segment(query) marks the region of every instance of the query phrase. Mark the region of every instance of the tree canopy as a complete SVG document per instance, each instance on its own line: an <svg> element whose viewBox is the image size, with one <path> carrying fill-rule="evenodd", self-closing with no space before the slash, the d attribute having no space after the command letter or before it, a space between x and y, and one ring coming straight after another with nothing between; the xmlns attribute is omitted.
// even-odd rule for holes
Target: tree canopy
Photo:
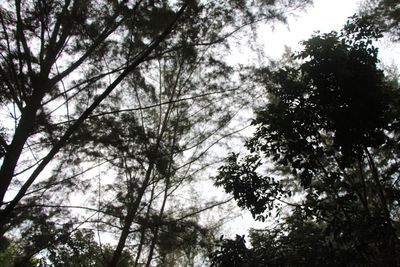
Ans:
<svg viewBox="0 0 400 267"><path fill-rule="evenodd" d="M242 157L236 154L231 155L219 170L216 183L234 196L239 206L249 209L255 218L263 220L272 215L270 210L286 213L282 223L277 225L275 229L252 233L251 237L253 248L246 252L255 255L253 266L370 266L396 266L399 262L399 201L399 160L398 139L399 108L399 93L397 83L390 80L378 66L378 50L372 41L381 36L380 31L369 25L360 24L358 19L348 23L341 34L334 32L317 35L303 42L304 50L294 55L299 65L287 65L277 70L267 68L258 70L256 74L260 84L264 86L267 96L267 105L258 111L254 124L257 128L255 134L247 143L249 155ZM224 243L214 259L218 262L224 257L230 258L224 251L228 243Z"/></svg>
<svg viewBox="0 0 400 267"><path fill-rule="evenodd" d="M253 84L238 83L248 74L241 66L230 66L223 57L229 50L229 37L255 23L264 22L284 21L290 10L302 8L312 2L287 0L267 1L198 1L134 0L130 1L108 0L7 0L0 3L0 99L1 103L0 148L0 235L6 237L4 253L11 256L14 265L30 264L35 257L43 257L54 265L88 265L113 266L138 265L151 266L155 261L173 265L180 258L193 265L195 257L205 258L218 222L200 223L197 215L228 201L211 201L195 204L196 193L191 192L189 204L180 200L179 194L199 179L202 169L215 164L214 158L208 157L210 148L238 131L229 124L241 109L249 104ZM101 245L101 238L108 234L116 242L115 246ZM165 241L173 243L171 248L165 248ZM91 251L93 239L97 240Z"/></svg>

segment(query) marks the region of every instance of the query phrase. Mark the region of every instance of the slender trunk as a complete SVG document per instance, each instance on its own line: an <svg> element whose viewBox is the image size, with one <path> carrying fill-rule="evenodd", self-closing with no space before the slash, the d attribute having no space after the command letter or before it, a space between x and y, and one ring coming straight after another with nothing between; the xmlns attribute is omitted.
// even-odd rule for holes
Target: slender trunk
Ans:
<svg viewBox="0 0 400 267"><path fill-rule="evenodd" d="M366 188L365 179L362 167L362 161L360 157L358 159L358 165L360 174L360 178L362 187L362 192L363 190L362 196L360 193L360 200L362 203L368 215L370 213L368 205L367 192Z"/></svg>
<svg viewBox="0 0 400 267"><path fill-rule="evenodd" d="M37 112L41 105L41 101L43 98L45 90L34 90L34 93L28 102L29 104L25 107L23 111L12 141L8 148L7 152L4 157L0 172L0 206L4 205L4 199L5 195L13 177L17 164L22 152L23 148L33 129L35 123L36 117ZM45 84L41 85L45 87Z"/></svg>
<svg viewBox="0 0 400 267"><path fill-rule="evenodd" d="M56 56L61 48L61 47L57 50L49 51L47 57L46 64L41 64L39 74L35 74L31 67L32 63L31 52L23 30L24 26L22 17L21 16L21 1L17 0L15 4L17 16L17 41L22 43L25 52L28 56L26 63L28 69L28 73L32 83L33 94L26 102L26 106L22 111L21 118L12 141L5 155L0 171L0 206L4 205L4 198L15 172L16 167L24 146L32 131L35 123L37 112L41 106L41 102L45 95L54 84L49 80L48 76L55 61ZM1 213L0 227L3 228L7 215L5 211ZM69 5L70 1L66 1L63 11L65 13ZM55 29L53 34L57 35L59 29ZM52 40L49 45L50 48L56 40ZM45 43L43 37L41 40L42 44ZM58 19L56 24L60 24L60 19ZM61 41L63 45L66 38ZM20 50L18 54L22 54ZM41 54L45 53L41 50Z"/></svg>
<svg viewBox="0 0 400 267"><path fill-rule="evenodd" d="M139 262L140 256L143 246L145 237L145 233L146 227L144 226L142 226L141 233L140 241L137 254L135 260L134 267L137 267ZM155 186L154 185L151 192L150 201L148 205L148 208L146 212L145 222L148 222L151 207L154 195Z"/></svg>
<svg viewBox="0 0 400 267"><path fill-rule="evenodd" d="M379 173L372 156L369 151L367 147L364 148L372 174L374 180L377 188L381 204L384 214L386 222L385 229L386 233L385 234L385 247L387 248L384 252L384 258L383 263L384 261L385 266L398 266L399 260L396 251L396 244L398 241L396 234L396 230L393 226L390 213L389 207L384 191L384 189L379 178Z"/></svg>
<svg viewBox="0 0 400 267"><path fill-rule="evenodd" d="M166 203L168 196L168 192L170 181L169 175L166 179L166 186L164 194L163 202L159 213L159 217L160 225L157 225L155 230L154 234L150 248L149 254L147 260L146 267L149 267L151 263L153 256L155 245L157 241L160 227L162 222L162 217L164 213Z"/></svg>
<svg viewBox="0 0 400 267"><path fill-rule="evenodd" d="M162 221L162 217L164 213L166 203L168 196L168 191L170 187L170 181L172 170L172 165L174 152L177 140L177 136L178 122L175 122L174 128L174 132L171 145L171 152L169 158L169 164L165 179L165 189L164 196L162 204L159 215L159 219L161 223ZM159 232L159 227L162 225L158 225L155 230L150 249L146 265L146 267L149 267L151 263L153 256L155 245L157 241ZM174 95L177 87L177 85L179 74L181 69L179 68L177 77L176 82L174 88L174 93L171 95ZM165 127L169 112L167 112L166 119L165 117L163 128L165 128ZM171 104L169 108L170 111L174 105L175 104ZM181 92L179 91L178 95Z"/></svg>
<svg viewBox="0 0 400 267"><path fill-rule="evenodd" d="M378 195L381 203L382 208L384 212L387 223L391 225L391 219L387 201L381 182L379 178L379 174L377 168L371 155L368 149L369 148L365 148L365 153L366 151L367 158L372 174L372 176L376 185L378 191Z"/></svg>
<svg viewBox="0 0 400 267"><path fill-rule="evenodd" d="M127 238L130 232L130 228L137 212L143 196L149 184L154 165L154 163L150 161L148 168L146 172L145 178L139 191L136 199L132 206L128 208L128 212L125 218L123 229L120 236L117 247L109 264L107 265L110 267L116 267L120 259L123 249L125 246Z"/></svg>

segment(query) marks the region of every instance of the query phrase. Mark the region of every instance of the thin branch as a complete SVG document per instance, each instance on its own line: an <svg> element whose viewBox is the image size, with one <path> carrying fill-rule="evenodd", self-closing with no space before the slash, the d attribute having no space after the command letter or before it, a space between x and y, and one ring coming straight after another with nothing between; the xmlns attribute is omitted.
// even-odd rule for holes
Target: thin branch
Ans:
<svg viewBox="0 0 400 267"><path fill-rule="evenodd" d="M232 197L228 199L211 205L187 214L186 214L179 218L175 220L172 221L175 222L181 221L187 218L192 217L205 211L225 204L229 202L235 198Z"/></svg>
<svg viewBox="0 0 400 267"><path fill-rule="evenodd" d="M168 105L178 103L184 101L194 100L195 99L216 94L220 94L239 90L241 88L233 88L235 89L230 89L212 92L192 96L169 100L164 102L159 103L150 105L132 108L116 110L117 111L111 111L99 113L88 116L88 119L94 118L102 116L135 111L147 110L148 109L157 108L161 105ZM72 122L79 120L77 119L75 120L65 121L53 124L52 125L52 126L56 126Z"/></svg>

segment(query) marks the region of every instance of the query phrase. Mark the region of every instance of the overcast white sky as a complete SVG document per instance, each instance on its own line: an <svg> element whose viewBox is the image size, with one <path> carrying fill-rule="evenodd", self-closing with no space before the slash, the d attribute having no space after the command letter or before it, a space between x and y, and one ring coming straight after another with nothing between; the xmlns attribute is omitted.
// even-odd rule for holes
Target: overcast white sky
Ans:
<svg viewBox="0 0 400 267"><path fill-rule="evenodd" d="M305 12L296 17L289 18L288 25L276 25L273 30L266 28L265 42L264 43L267 54L275 59L279 59L281 54L283 53L284 45L291 47L294 50L302 49L298 42L308 39L315 31L325 32L329 32L333 30L339 31L346 22L348 17L352 16L356 11L359 5L359 0L314 0L314 5Z"/></svg>
<svg viewBox="0 0 400 267"><path fill-rule="evenodd" d="M314 5L305 12L296 17L290 17L288 25L284 25L280 24L275 26L274 29L268 28L265 29L265 36L263 39L266 54L273 59L279 59L283 53L285 45L290 46L294 52L303 49L299 43L301 40L307 40L314 32L318 31L325 33L334 30L339 32L350 16L354 15L365 0L314 0ZM384 41L379 44L380 50L379 54L383 63L389 65L395 64L399 67L400 50L399 46L388 41Z"/></svg>
<svg viewBox="0 0 400 267"><path fill-rule="evenodd" d="M293 52L303 49L299 42L309 39L314 32L319 31L323 33L333 31L331 30L340 31L343 26L349 17L356 13L360 0L314 0L314 4L303 12L298 12L293 16L289 16L288 20L288 24L267 22L266 24L258 24L258 35L257 37L259 44L263 46L263 52L266 57L254 54L244 39L246 34L236 36L237 43L228 59L233 61L231 62L254 65L254 61L264 65L268 59L279 60L282 56L285 46L290 47Z"/></svg>

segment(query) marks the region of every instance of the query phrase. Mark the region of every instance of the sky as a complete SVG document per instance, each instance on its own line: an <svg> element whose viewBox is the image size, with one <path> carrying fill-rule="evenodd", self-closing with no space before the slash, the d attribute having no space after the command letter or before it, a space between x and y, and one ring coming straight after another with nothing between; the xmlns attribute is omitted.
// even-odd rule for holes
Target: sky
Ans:
<svg viewBox="0 0 400 267"><path fill-rule="evenodd" d="M303 11L298 11L294 14L288 15L287 25L281 22L268 22L264 24L258 24L257 45L261 46L262 55L254 53L254 47L250 48L248 44L253 42L253 39L246 40L246 31L235 39L239 42L233 48L231 53L228 57L228 62L254 66L255 62L261 66L267 64L269 60L278 60L282 58L286 46L290 48L292 52L301 51L302 49L300 42L308 39L317 31L324 33L335 31L339 32L349 18L356 13L359 7L364 0L314 0L314 4Z"/></svg>
<svg viewBox="0 0 400 267"><path fill-rule="evenodd" d="M365 0L314 0L314 5L305 12L300 14L296 17L289 18L288 25L279 24L275 25L273 29L269 28L265 28L264 36L263 40L264 50L266 54L273 59L280 59L286 45L290 47L294 51L298 51L302 49L300 41L309 39L314 32L319 31L323 34L334 30L339 32L350 16L354 15ZM392 43L385 39L377 44L379 48L379 56L383 64L400 66L400 49L398 45Z"/></svg>
<svg viewBox="0 0 400 267"><path fill-rule="evenodd" d="M356 12L359 5L360 0L314 0L314 5L295 17L290 17L288 21L288 25L279 24L274 26L274 29L266 28L264 41L265 53L275 59L279 59L284 50L284 46L286 45L290 47L295 51L301 49L300 41L308 39L314 32L319 31L323 33L333 31L331 30L339 31L346 22L348 17L352 16Z"/></svg>
<svg viewBox="0 0 400 267"><path fill-rule="evenodd" d="M281 24L277 24L272 27L263 27L263 31L258 34L264 48L264 52L267 57L277 60L280 59L284 51L285 45L290 47L293 51L298 51L302 49L300 41L309 39L314 32L319 31L323 34L334 30L339 32L349 17L356 13L362 1L356 0L314 0L314 5L305 12L293 17L289 18L288 25ZM248 211L243 211L243 215L230 222L224 230L227 231L227 235L232 237L236 234L242 235L246 235L249 228L253 227L258 228L263 228L267 226L266 223L255 222ZM400 49L398 45L391 44L385 41L379 44L380 50L380 56L383 63L389 65L395 64L399 67Z"/></svg>

